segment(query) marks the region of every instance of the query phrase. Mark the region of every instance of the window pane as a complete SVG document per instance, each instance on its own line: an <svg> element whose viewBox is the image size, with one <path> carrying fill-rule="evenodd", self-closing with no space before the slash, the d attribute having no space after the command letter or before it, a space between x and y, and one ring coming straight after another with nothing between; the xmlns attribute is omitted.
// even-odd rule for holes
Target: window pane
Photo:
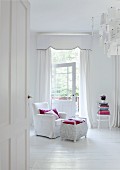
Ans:
<svg viewBox="0 0 120 170"><path fill-rule="evenodd" d="M58 68L54 68L54 72L52 73L54 73L52 77L52 85L53 83L52 90L52 97L58 99L71 100L72 98L72 67L56 67Z"/></svg>

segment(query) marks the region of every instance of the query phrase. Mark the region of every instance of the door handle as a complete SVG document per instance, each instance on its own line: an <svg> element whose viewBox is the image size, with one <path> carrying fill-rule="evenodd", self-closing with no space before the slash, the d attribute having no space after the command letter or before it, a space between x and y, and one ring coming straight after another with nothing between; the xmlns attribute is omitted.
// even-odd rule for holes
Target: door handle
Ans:
<svg viewBox="0 0 120 170"><path fill-rule="evenodd" d="M32 96L28 95L28 99L32 98Z"/></svg>

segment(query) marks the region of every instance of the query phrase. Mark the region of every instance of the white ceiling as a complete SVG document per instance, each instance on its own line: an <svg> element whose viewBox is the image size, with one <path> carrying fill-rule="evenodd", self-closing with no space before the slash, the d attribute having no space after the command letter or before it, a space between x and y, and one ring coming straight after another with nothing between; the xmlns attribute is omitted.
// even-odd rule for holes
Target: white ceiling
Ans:
<svg viewBox="0 0 120 170"><path fill-rule="evenodd" d="M114 6L119 7L120 7L120 0L29 0L31 5L30 14L31 29L32 31L54 33L74 33L87 32L91 32L92 28L92 17L94 17L94 30L98 30L99 28L100 17L103 12L107 12L108 7Z"/></svg>

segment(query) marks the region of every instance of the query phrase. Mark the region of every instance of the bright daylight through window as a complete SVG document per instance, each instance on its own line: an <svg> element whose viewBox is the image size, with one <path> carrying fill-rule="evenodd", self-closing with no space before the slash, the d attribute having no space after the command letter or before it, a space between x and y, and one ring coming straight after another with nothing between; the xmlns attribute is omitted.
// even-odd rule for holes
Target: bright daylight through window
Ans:
<svg viewBox="0 0 120 170"><path fill-rule="evenodd" d="M76 103L76 111L80 110L79 109L79 65L80 49L78 48L70 50L57 50L53 49L51 50L52 62L52 87L51 92L53 101L54 100L72 100L74 96ZM73 73L73 68L75 69L74 74ZM75 88L73 84L73 82L75 84ZM74 66L76 67L71 67ZM74 88L76 89L73 89Z"/></svg>

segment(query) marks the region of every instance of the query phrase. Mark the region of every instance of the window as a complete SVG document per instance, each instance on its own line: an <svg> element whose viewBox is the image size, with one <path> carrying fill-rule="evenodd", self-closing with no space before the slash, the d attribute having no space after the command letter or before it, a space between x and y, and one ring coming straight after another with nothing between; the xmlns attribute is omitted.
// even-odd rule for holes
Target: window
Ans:
<svg viewBox="0 0 120 170"><path fill-rule="evenodd" d="M78 48L71 50L59 50L51 49L52 63L52 87L51 91L52 99L56 99L60 100L64 99L65 100L72 100L73 95L72 90L72 80L73 82L72 75L72 68L69 64L75 63L76 65L76 85L75 90L76 104L77 112L78 110L79 104L78 100L79 102L79 63L80 49Z"/></svg>

